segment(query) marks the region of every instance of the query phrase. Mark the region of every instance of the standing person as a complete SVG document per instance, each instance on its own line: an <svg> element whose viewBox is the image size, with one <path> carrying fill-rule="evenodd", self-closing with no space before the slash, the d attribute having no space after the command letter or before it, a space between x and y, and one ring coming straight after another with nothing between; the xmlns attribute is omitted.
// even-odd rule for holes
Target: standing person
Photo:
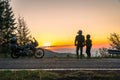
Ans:
<svg viewBox="0 0 120 80"><path fill-rule="evenodd" d="M86 53L88 58L92 57L91 56L91 53L92 41L90 38L90 37L89 33L87 36L86 34Z"/></svg>
<svg viewBox="0 0 120 80"><path fill-rule="evenodd" d="M82 58L82 54L84 45L85 43L85 39L83 35L82 34L82 30L80 30L79 29L78 34L75 38L76 53L78 59L79 57L79 49L80 51L80 58Z"/></svg>

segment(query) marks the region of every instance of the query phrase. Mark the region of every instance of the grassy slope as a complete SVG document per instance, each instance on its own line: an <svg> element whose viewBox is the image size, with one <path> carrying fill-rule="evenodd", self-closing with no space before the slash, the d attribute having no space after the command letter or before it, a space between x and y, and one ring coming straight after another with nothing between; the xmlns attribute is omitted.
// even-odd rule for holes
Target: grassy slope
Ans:
<svg viewBox="0 0 120 80"><path fill-rule="evenodd" d="M23 70L25 71L0 71L0 80L119 80L120 78L120 71L64 71L66 70L62 71L33 71L29 70L27 71Z"/></svg>

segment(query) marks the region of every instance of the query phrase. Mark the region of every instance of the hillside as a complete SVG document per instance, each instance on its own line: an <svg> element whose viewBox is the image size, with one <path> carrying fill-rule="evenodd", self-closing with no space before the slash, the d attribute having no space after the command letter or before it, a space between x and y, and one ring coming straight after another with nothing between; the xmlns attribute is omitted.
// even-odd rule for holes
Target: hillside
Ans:
<svg viewBox="0 0 120 80"><path fill-rule="evenodd" d="M75 57L75 54L67 53L60 53L54 52L50 50L46 49L44 49L45 50L45 54L44 57L51 57L49 58L54 57Z"/></svg>

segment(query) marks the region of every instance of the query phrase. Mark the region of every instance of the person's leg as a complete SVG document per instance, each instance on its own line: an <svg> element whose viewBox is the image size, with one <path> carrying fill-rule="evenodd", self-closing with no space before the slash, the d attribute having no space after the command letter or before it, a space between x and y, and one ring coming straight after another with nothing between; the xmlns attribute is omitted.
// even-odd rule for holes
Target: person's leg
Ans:
<svg viewBox="0 0 120 80"><path fill-rule="evenodd" d="M86 49L87 59L89 56L89 52L87 46Z"/></svg>
<svg viewBox="0 0 120 80"><path fill-rule="evenodd" d="M83 48L84 47L80 47L80 58L82 58Z"/></svg>
<svg viewBox="0 0 120 80"><path fill-rule="evenodd" d="M79 57L79 46L76 46L76 55L78 59Z"/></svg>
<svg viewBox="0 0 120 80"><path fill-rule="evenodd" d="M91 47L89 47L89 58L91 58Z"/></svg>
<svg viewBox="0 0 120 80"><path fill-rule="evenodd" d="M90 54L91 48L92 47L88 47L87 51L88 57L89 59L91 56L91 52Z"/></svg>

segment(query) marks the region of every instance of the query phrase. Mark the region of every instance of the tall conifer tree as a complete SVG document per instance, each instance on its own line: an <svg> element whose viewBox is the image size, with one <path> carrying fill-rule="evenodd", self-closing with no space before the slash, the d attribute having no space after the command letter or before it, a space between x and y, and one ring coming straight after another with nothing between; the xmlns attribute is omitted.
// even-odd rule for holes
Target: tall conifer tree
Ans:
<svg viewBox="0 0 120 80"><path fill-rule="evenodd" d="M16 29L15 24L15 20L14 15L12 10L12 6L11 8L9 0L0 0L0 36L2 41L2 45L3 49L1 50L8 51L9 47L8 49L9 40L11 39L11 37L15 30Z"/></svg>
<svg viewBox="0 0 120 80"><path fill-rule="evenodd" d="M5 31L4 35L5 33L4 38L6 43L7 42L9 41L11 37L14 32L15 28L16 30L15 24L15 20L14 15L12 9L12 7L10 5L9 0L5 0L4 3L4 9L5 7L4 14L4 23Z"/></svg>
<svg viewBox="0 0 120 80"><path fill-rule="evenodd" d="M3 17L4 7L3 2L4 1L0 0L0 53L2 51L2 47L3 39L3 26L2 28L3 24Z"/></svg>
<svg viewBox="0 0 120 80"><path fill-rule="evenodd" d="M24 18L19 16L17 26L17 31L18 41L20 45L23 45L29 42L31 37L30 31L24 19Z"/></svg>

